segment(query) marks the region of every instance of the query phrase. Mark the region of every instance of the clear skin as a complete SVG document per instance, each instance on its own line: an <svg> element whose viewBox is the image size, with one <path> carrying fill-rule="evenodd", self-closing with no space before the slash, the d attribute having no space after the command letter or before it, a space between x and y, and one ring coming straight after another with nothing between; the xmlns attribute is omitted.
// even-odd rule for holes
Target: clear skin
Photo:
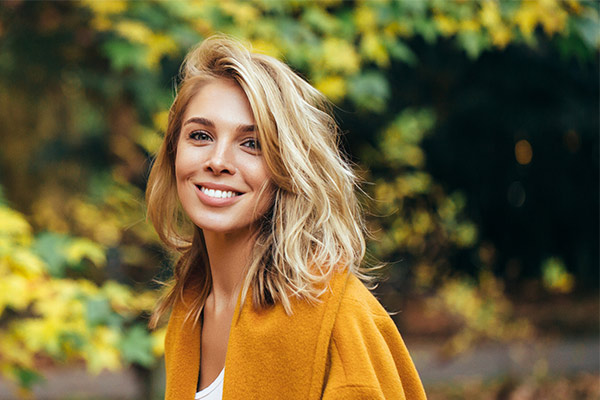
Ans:
<svg viewBox="0 0 600 400"><path fill-rule="evenodd" d="M178 196L185 212L195 225L203 230L209 258L213 284L203 310L199 389L205 388L216 378L224 366L231 321L247 263L255 237L257 219L266 212L272 200L270 176L256 140L256 128L251 108L244 92L235 82L224 79L216 79L204 85L193 98L185 112L177 148L175 166ZM235 196L223 198L210 197L199 188L234 192Z"/></svg>

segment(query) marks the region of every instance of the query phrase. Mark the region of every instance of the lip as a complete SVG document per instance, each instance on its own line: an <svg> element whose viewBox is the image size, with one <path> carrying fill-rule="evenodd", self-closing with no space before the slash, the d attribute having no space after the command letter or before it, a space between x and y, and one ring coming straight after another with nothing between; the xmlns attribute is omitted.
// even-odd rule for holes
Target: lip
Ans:
<svg viewBox="0 0 600 400"><path fill-rule="evenodd" d="M208 206L215 207L221 207L228 206L237 202L241 198L244 193L237 190L227 185L205 182L194 184L194 188L198 197L202 203ZM205 194L200 188L201 187L216 190L226 191L230 191L241 194L233 197L227 198L217 198L211 197Z"/></svg>

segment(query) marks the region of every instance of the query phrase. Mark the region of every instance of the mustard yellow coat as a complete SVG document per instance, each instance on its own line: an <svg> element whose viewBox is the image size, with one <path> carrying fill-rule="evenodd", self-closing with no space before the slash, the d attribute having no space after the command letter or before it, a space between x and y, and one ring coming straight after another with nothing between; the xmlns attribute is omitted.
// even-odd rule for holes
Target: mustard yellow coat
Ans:
<svg viewBox="0 0 600 400"><path fill-rule="evenodd" d="M315 399L426 399L420 379L396 326L380 304L355 276L340 273L332 279L329 291L324 294L320 303L312 304L299 300L293 301L293 314L288 316L280 304L263 311L256 311L248 300L240 310L239 302L234 314L226 356L223 399L262 399L308 400ZM165 341L166 377L166 400L194 400L199 369L201 333L199 323L194 327L191 321L183 322L188 309L179 301L172 310Z"/></svg>

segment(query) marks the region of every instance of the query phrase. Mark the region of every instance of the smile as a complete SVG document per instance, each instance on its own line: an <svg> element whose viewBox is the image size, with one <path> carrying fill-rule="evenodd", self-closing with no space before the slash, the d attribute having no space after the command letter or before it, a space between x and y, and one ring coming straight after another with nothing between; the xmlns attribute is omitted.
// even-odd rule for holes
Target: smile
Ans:
<svg viewBox="0 0 600 400"><path fill-rule="evenodd" d="M210 189L200 186L198 186L201 191L208 196L212 198L220 199L221 198L228 198L235 197L241 195L241 193L230 191L224 191L220 190Z"/></svg>

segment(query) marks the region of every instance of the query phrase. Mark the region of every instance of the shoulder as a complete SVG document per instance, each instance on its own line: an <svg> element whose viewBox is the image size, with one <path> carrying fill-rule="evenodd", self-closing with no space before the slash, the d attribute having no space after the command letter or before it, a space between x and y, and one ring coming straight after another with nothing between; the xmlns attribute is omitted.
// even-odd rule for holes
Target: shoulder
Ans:
<svg viewBox="0 0 600 400"><path fill-rule="evenodd" d="M346 284L342 296L340 306L340 311L343 312L345 311L356 312L363 316L388 317L388 314L380 303L361 281L354 275L350 274L347 278Z"/></svg>
<svg viewBox="0 0 600 400"><path fill-rule="evenodd" d="M325 393L336 399L341 393L377 393L377 397L372 394L368 398L402 398L418 399L425 398L421 383L413 363L395 324L381 304L357 277L349 275L343 292L337 294L340 298L339 306L331 334L328 358L328 366L329 370Z"/></svg>
<svg viewBox="0 0 600 400"><path fill-rule="evenodd" d="M382 305L358 278L353 275L347 277L346 284L340 300L332 335L333 340L340 341L345 338L349 338L353 341L362 339L372 341L376 338L382 339L386 343L390 341L396 341L400 339L400 335L394 323Z"/></svg>
<svg viewBox="0 0 600 400"><path fill-rule="evenodd" d="M334 334L348 335L352 333L355 335L370 335L375 331L384 331L393 334L398 334L396 326L382 305L360 280L355 276L351 274L345 277L346 281L342 291L336 295L340 297L334 330Z"/></svg>

